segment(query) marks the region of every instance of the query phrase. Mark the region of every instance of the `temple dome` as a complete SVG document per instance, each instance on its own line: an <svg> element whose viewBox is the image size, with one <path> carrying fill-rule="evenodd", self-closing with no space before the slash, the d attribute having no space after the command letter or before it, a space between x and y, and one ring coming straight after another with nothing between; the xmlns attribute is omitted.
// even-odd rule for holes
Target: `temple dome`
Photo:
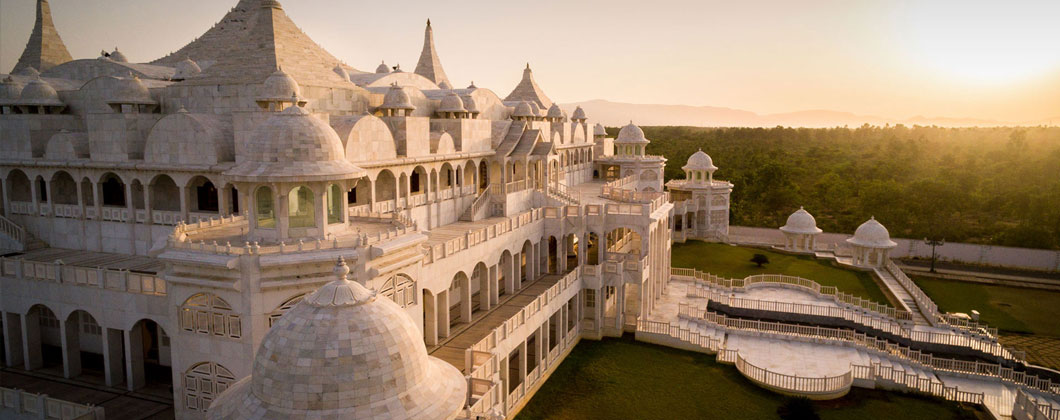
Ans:
<svg viewBox="0 0 1060 420"><path fill-rule="evenodd" d="M201 67L194 61L187 57L186 59L176 64L176 71L173 77L176 80L184 80L195 76L201 73L202 71Z"/></svg>
<svg viewBox="0 0 1060 420"><path fill-rule="evenodd" d="M6 76L0 83L0 104L16 102L19 98L24 87L21 83L19 83L9 76Z"/></svg>
<svg viewBox="0 0 1060 420"><path fill-rule="evenodd" d="M262 92L258 99L263 100L290 101L292 97L301 97L299 84L289 75L278 68L273 74L266 78L263 84Z"/></svg>
<svg viewBox="0 0 1060 420"><path fill-rule="evenodd" d="M237 180L250 181L285 181L296 182L354 178L362 175L365 171L347 160L343 145L337 133L325 122L313 116L302 107L293 106L274 115L257 127L249 141L255 146L243 148L243 153L236 156L238 164L224 174Z"/></svg>
<svg viewBox="0 0 1060 420"><path fill-rule="evenodd" d="M142 104L155 104L156 102L152 98L148 89L138 77L133 76L126 78L118 78L113 89L107 97L107 103Z"/></svg>
<svg viewBox="0 0 1060 420"><path fill-rule="evenodd" d="M779 228L781 231L795 234L817 234L822 232L822 230L817 228L815 218L808 212L804 208L800 207L800 209L796 211L788 217L785 225Z"/></svg>
<svg viewBox="0 0 1060 420"><path fill-rule="evenodd" d="M464 95L462 99L464 106L467 112L472 113L479 113L482 111L478 107L477 103L471 95Z"/></svg>
<svg viewBox="0 0 1060 420"><path fill-rule="evenodd" d="M713 163L711 157L700 149L689 157L686 164L682 169L688 171L704 171L713 172L718 169Z"/></svg>
<svg viewBox="0 0 1060 420"><path fill-rule="evenodd" d="M650 142L646 138L642 129L630 122L630 123L622 128L619 133L615 143L628 143L645 144Z"/></svg>
<svg viewBox="0 0 1060 420"><path fill-rule="evenodd" d="M437 112L467 112L462 99L454 92L449 92L441 101L440 105Z"/></svg>
<svg viewBox="0 0 1060 420"><path fill-rule="evenodd" d="M116 47L113 52L110 52L109 59L115 62L128 63L128 60L125 55L121 52Z"/></svg>
<svg viewBox="0 0 1060 420"><path fill-rule="evenodd" d="M390 67L384 61L376 68L375 73L379 74L383 74L390 73L391 71Z"/></svg>
<svg viewBox="0 0 1060 420"><path fill-rule="evenodd" d="M413 110L417 108L411 103L411 99L407 92L401 87L394 82L384 97L383 103L380 108L385 109L398 109Z"/></svg>
<svg viewBox="0 0 1060 420"><path fill-rule="evenodd" d="M466 401L467 382L459 370L446 362L427 354L420 331L407 312L391 300L347 278L349 269L340 258L334 272L337 279L323 286L292 308L278 320L264 337L256 354L251 375L235 383L212 404L208 412L211 419L275 419L298 418L364 419L452 419L460 412Z"/></svg>
<svg viewBox="0 0 1060 420"><path fill-rule="evenodd" d="M553 104L548 110L547 117L550 118L560 119L564 118L563 112L557 104Z"/></svg>
<svg viewBox="0 0 1060 420"><path fill-rule="evenodd" d="M577 106L573 113L571 117L571 119L577 121L581 120L585 120L587 119L585 111L579 106Z"/></svg>
<svg viewBox="0 0 1060 420"><path fill-rule="evenodd" d="M44 105L53 106L63 105L55 89L49 83L38 77L38 78L32 81L23 88L17 102L21 105Z"/></svg>
<svg viewBox="0 0 1060 420"><path fill-rule="evenodd" d="M529 102L523 101L517 104L513 112L512 117L535 117L534 112Z"/></svg>
<svg viewBox="0 0 1060 420"><path fill-rule="evenodd" d="M606 129L602 124L598 123L594 126L594 136L606 136L607 134Z"/></svg>
<svg viewBox="0 0 1060 420"><path fill-rule="evenodd" d="M846 240L851 244L871 248L893 248L898 245L890 239L889 232L886 228L872 217L857 228L853 237Z"/></svg>
<svg viewBox="0 0 1060 420"><path fill-rule="evenodd" d="M14 73L23 76L33 77L37 77L41 74L35 67L28 66Z"/></svg>

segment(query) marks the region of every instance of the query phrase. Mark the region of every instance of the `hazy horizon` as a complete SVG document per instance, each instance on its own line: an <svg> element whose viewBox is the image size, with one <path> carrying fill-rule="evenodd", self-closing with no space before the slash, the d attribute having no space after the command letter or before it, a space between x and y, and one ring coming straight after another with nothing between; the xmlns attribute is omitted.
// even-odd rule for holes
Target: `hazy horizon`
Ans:
<svg viewBox="0 0 1060 420"><path fill-rule="evenodd" d="M473 82L503 95L514 87L526 62L530 62L540 86L558 103L604 99L612 102L724 107L766 114L827 110L897 119L925 116L1022 122L1060 117L1060 26L1051 21L1060 15L1060 2L1004 2L821 1L803 2L764 1L742 4L677 0L650 3L621 1L540 2L532 8L509 2L464 1L454 4L414 1L396 3L325 0L285 0L284 9L309 36L349 65L369 72L382 60L412 70L419 55L425 19L431 18L443 66L457 87ZM204 32L236 4L236 0L190 0L173 9L168 2L135 0L51 0L53 19L74 58L91 58L116 46L134 62L150 61L178 49ZM35 0L0 0L0 72L10 71L27 41L34 17Z"/></svg>

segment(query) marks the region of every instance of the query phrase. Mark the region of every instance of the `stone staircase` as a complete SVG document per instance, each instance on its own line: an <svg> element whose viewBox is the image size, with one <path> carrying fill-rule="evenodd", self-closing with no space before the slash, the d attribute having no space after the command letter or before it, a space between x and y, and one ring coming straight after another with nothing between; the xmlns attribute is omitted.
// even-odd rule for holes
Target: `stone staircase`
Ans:
<svg viewBox="0 0 1060 420"><path fill-rule="evenodd" d="M558 184L550 184L546 190L546 195L566 205L572 206L576 206L580 205L580 201L576 198L574 193L568 189L565 185L556 183Z"/></svg>
<svg viewBox="0 0 1060 420"><path fill-rule="evenodd" d="M486 190L477 197L472 203L461 215L459 219L460 221L473 222L487 217L488 205L490 201L490 195L489 190Z"/></svg>
<svg viewBox="0 0 1060 420"><path fill-rule="evenodd" d="M15 222L5 217L0 216L0 248L5 252L24 252L48 247L48 244L33 235Z"/></svg>
<svg viewBox="0 0 1060 420"><path fill-rule="evenodd" d="M903 307L902 309L908 310L912 315L914 322L921 325L930 325L929 321L923 314L916 301L912 296L894 277L887 269L874 269L875 273L887 289L888 292L894 296Z"/></svg>

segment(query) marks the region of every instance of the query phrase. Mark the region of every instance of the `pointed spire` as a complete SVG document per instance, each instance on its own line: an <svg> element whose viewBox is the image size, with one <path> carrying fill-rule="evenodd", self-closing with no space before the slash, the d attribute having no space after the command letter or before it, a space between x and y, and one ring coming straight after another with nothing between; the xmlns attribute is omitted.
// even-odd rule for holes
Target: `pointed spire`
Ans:
<svg viewBox="0 0 1060 420"><path fill-rule="evenodd" d="M436 84L440 84L443 82L451 86L452 85L442 67L441 62L435 47L433 32L429 19L428 18L424 39L424 43L420 58L414 72L415 73L425 77Z"/></svg>
<svg viewBox="0 0 1060 420"><path fill-rule="evenodd" d="M35 25L25 49L11 73L16 73L27 67L32 67L39 71L45 71L55 66L73 60L53 23L49 4L47 0L37 0Z"/></svg>
<svg viewBox="0 0 1060 420"><path fill-rule="evenodd" d="M533 73L530 67L529 63L527 63L520 82L504 100L505 102L512 101L531 101L536 103L540 107L546 109L551 107L553 103L536 83L533 77Z"/></svg>

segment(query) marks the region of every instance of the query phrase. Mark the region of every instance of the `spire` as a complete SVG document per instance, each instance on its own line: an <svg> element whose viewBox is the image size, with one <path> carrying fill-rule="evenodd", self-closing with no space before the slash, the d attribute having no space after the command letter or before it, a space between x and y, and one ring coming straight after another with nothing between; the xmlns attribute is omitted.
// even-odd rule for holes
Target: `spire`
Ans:
<svg viewBox="0 0 1060 420"><path fill-rule="evenodd" d="M512 101L531 101L535 102L542 108L546 109L551 107L553 103L536 83L533 76L529 63L527 63L526 67L523 71L522 79L512 92L504 100L505 102Z"/></svg>
<svg viewBox="0 0 1060 420"><path fill-rule="evenodd" d="M424 43L420 58L414 72L429 79L436 84L441 84L444 82L451 86L452 84L449 80L443 68L435 46L432 27L428 18L424 39Z"/></svg>
<svg viewBox="0 0 1060 420"><path fill-rule="evenodd" d="M11 73L16 73L27 67L32 67L42 72L58 65L73 60L53 23L49 4L47 0L37 0L35 25L25 49Z"/></svg>

